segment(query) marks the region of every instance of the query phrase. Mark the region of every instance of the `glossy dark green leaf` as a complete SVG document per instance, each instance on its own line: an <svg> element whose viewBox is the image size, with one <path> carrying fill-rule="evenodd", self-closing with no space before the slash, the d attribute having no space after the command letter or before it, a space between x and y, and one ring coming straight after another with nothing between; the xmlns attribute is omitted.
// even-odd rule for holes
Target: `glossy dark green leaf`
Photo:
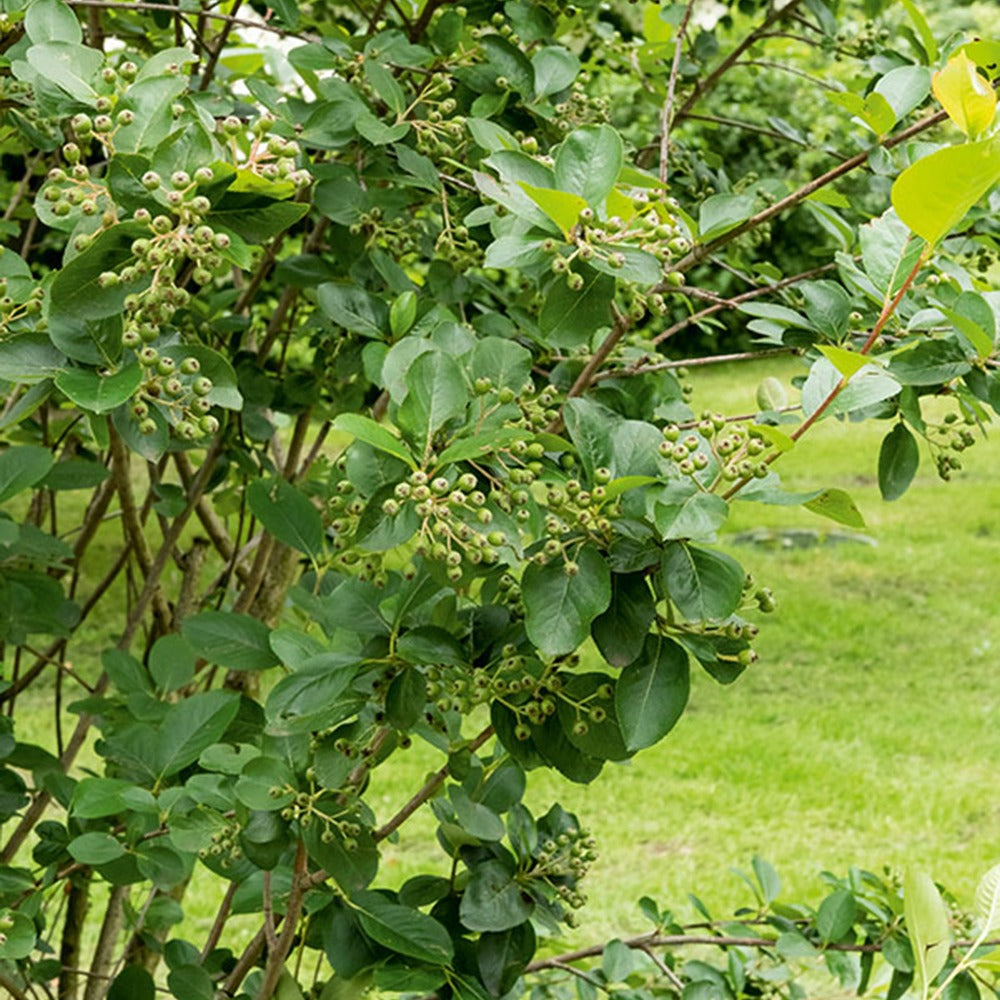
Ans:
<svg viewBox="0 0 1000 1000"><path fill-rule="evenodd" d="M482 982L494 996L500 997L512 990L521 974L534 955L536 946L536 935L530 920L502 932L487 932L480 935L476 948L476 960Z"/></svg>
<svg viewBox="0 0 1000 1000"><path fill-rule="evenodd" d="M317 558L323 550L324 530L319 511L307 496L282 477L270 479L257 479L247 487L247 501L253 513L276 539L313 558Z"/></svg>
<svg viewBox="0 0 1000 1000"><path fill-rule="evenodd" d="M422 673L413 667L404 670L393 679L386 694L386 717L388 722L399 730L406 730L413 726L422 716L427 700L427 685Z"/></svg>
<svg viewBox="0 0 1000 1000"><path fill-rule="evenodd" d="M539 318L539 328L544 344L554 347L577 347L588 344L596 331L610 324L611 308L615 287L615 280L590 268L580 271L584 280L583 287L578 291L571 290L561 276L557 277L549 286Z"/></svg>
<svg viewBox="0 0 1000 1000"><path fill-rule="evenodd" d="M623 670L616 684L615 695L617 714L626 746L631 752L654 745L671 730L682 714L687 703L690 685L688 656L684 649L671 639L655 635L648 635L641 656Z"/></svg>
<svg viewBox="0 0 1000 1000"><path fill-rule="evenodd" d="M351 898L359 924L367 935L390 950L434 965L449 965L454 953L451 939L445 927L433 918L413 908L392 901L382 894L371 892L359 892Z"/></svg>
<svg viewBox="0 0 1000 1000"><path fill-rule="evenodd" d="M624 574L613 573L611 577L611 601L607 609L594 620L591 627L591 634L602 656L612 666L623 667L637 658L642 650L646 634L655 616L655 604L644 573Z"/></svg>
<svg viewBox="0 0 1000 1000"><path fill-rule="evenodd" d="M49 449L34 445L23 445L8 448L0 454L0 504L21 492L32 487L48 474L54 463L54 457Z"/></svg>
<svg viewBox="0 0 1000 1000"><path fill-rule="evenodd" d="M467 385L461 368L453 358L441 351L430 351L420 355L413 363L406 377L408 392L398 411L398 424L411 434L421 448L426 446L434 434L450 421L463 417L469 400Z"/></svg>
<svg viewBox="0 0 1000 1000"><path fill-rule="evenodd" d="M379 868L379 854L369 831L363 829L360 835L346 840L335 828L331 828L329 837L322 836L327 832L324 823L317 817L304 832L303 838L311 858L322 867L345 893L355 893L368 887Z"/></svg>
<svg viewBox="0 0 1000 1000"><path fill-rule="evenodd" d="M878 470L879 487L883 500L890 501L897 499L905 493L915 476L919 463L919 452L916 440L904 423L896 423L883 440L879 453Z"/></svg>
<svg viewBox="0 0 1000 1000"><path fill-rule="evenodd" d="M68 848L70 855L79 863L89 865L102 865L121 858L125 854L125 850L121 843L110 834L94 831L79 836L70 841Z"/></svg>
<svg viewBox="0 0 1000 1000"><path fill-rule="evenodd" d="M247 615L235 612L206 611L185 620L182 626L182 633L200 657L226 668L236 670L261 670L277 665L278 661L269 644L270 631L264 623Z"/></svg>
<svg viewBox="0 0 1000 1000"><path fill-rule="evenodd" d="M384 301L357 286L331 282L319 286L317 290L317 300L323 314L335 324L355 333L371 338L381 339L388 330L389 309Z"/></svg>
<svg viewBox="0 0 1000 1000"><path fill-rule="evenodd" d="M525 608L525 627L530 640L545 654L553 656L568 654L576 650L588 636L592 621L609 606L611 598L610 573L607 564L596 548L585 544L577 553L575 562L576 572L571 575L566 572L566 564L558 556L543 567L531 562L525 571L522 580L522 591Z"/></svg>
<svg viewBox="0 0 1000 1000"><path fill-rule="evenodd" d="M159 691L166 693L178 690L190 681L194 676L196 664L196 657L189 643L180 634L172 633L160 637L151 649L148 662L149 672Z"/></svg>
<svg viewBox="0 0 1000 1000"><path fill-rule="evenodd" d="M136 965L127 965L115 977L107 993L107 1000L155 1000L155 984L150 974L146 969Z"/></svg>
<svg viewBox="0 0 1000 1000"><path fill-rule="evenodd" d="M667 593L682 615L693 621L708 621L725 619L735 611L741 599L745 573L737 561L724 553L683 542L671 542L665 549L662 562L662 580Z"/></svg>
<svg viewBox="0 0 1000 1000"><path fill-rule="evenodd" d="M215 993L215 988L211 978L206 970L199 965L187 964L178 966L170 971L167 976L167 984L173 996L179 1000L213 1000Z"/></svg>
<svg viewBox="0 0 1000 1000"><path fill-rule="evenodd" d="M260 244L287 230L308 213L308 205L296 202L278 201L252 194L228 193L205 218L208 225L230 231L252 244Z"/></svg>
<svg viewBox="0 0 1000 1000"><path fill-rule="evenodd" d="M471 931L501 932L517 926L529 919L534 908L534 903L503 864L495 859L477 864L473 869L462 897L459 911L462 924Z"/></svg>
<svg viewBox="0 0 1000 1000"><path fill-rule="evenodd" d="M161 779L171 776L197 760L202 751L218 741L235 717L239 707L239 697L235 692L216 690L192 695L171 706L158 733L159 755L159 775Z"/></svg>
<svg viewBox="0 0 1000 1000"><path fill-rule="evenodd" d="M133 396L143 379L143 372L138 364L133 364L116 373L104 375L92 370L78 368L61 371L55 380L56 387L83 410L96 413L107 412L123 404Z"/></svg>

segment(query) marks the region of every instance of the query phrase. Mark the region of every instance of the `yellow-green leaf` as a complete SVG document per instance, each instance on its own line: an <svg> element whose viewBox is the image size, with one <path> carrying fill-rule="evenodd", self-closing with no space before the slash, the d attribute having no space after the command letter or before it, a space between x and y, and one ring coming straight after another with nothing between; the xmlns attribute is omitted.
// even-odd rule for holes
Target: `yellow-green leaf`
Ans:
<svg viewBox="0 0 1000 1000"><path fill-rule="evenodd" d="M1000 142L992 139L939 149L915 162L899 176L892 188L892 203L898 215L909 228L933 246L959 224L968 212L1000 179Z"/></svg>
<svg viewBox="0 0 1000 1000"><path fill-rule="evenodd" d="M831 345L817 345L817 349L824 355L845 379L849 379L866 365L873 363L872 357Z"/></svg>
<svg viewBox="0 0 1000 1000"><path fill-rule="evenodd" d="M554 189L540 188L522 181L518 184L528 196L563 232L567 238L578 222L581 211L588 207L587 203L581 196Z"/></svg>
<svg viewBox="0 0 1000 1000"><path fill-rule="evenodd" d="M975 138L991 125L995 116L997 97L991 85L978 71L976 64L963 51L948 62L946 67L932 76L932 91L950 118L966 135Z"/></svg>

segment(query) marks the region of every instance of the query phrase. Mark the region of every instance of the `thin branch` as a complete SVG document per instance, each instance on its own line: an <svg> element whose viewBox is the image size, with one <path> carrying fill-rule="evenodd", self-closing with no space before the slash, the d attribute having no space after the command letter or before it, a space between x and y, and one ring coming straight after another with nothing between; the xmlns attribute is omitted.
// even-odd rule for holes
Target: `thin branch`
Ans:
<svg viewBox="0 0 1000 1000"><path fill-rule="evenodd" d="M215 39L210 51L209 56L198 87L199 91L206 91L212 80L219 60L234 26L233 18L242 4L242 0L234 0L230 14Z"/></svg>
<svg viewBox="0 0 1000 1000"><path fill-rule="evenodd" d="M729 299L728 303L736 305L760 296L776 292L799 282L817 277L836 268L836 263L829 263L782 279L775 283L753 289ZM658 344L700 320L732 306L726 303L718 302L679 321L653 338L652 344Z"/></svg>
<svg viewBox="0 0 1000 1000"><path fill-rule="evenodd" d="M748 59L746 60L737 60L734 65L772 69L795 75L825 90L832 92L842 92L840 88L810 73L788 65L768 60L758 60Z"/></svg>
<svg viewBox="0 0 1000 1000"><path fill-rule="evenodd" d="M590 387L597 372L610 355L630 326L629 318L616 310L614 324L611 331L588 361L568 392L567 399L581 396ZM550 433L558 433L563 425L561 413L546 429Z"/></svg>
<svg viewBox="0 0 1000 1000"><path fill-rule="evenodd" d="M681 24L678 28L669 78L666 97L661 116L659 180L662 185L666 185L668 178L669 141L670 131L673 120L673 110L676 86L680 65L683 43L686 36L687 28L696 0L688 0Z"/></svg>
<svg viewBox="0 0 1000 1000"><path fill-rule="evenodd" d="M696 246L686 255L670 267L671 271L685 271L744 233L798 204L813 193L868 162L870 151L865 150L848 159L721 235L703 244ZM947 112L942 109L927 116L896 135L883 139L876 144L888 150L923 132L947 118Z"/></svg>
<svg viewBox="0 0 1000 1000"><path fill-rule="evenodd" d="M747 361L799 353L798 349L782 347L764 350L739 352L686 359L665 361L643 365L633 366L627 369L604 371L595 376L595 382L612 378L627 377L686 367L698 367L722 363Z"/></svg>
<svg viewBox="0 0 1000 1000"><path fill-rule="evenodd" d="M447 763L433 774L424 784L398 812L374 832L373 836L376 843L384 840L394 832L414 813L435 794L450 774ZM493 726L487 726L464 747L470 752L474 752L484 745L494 734Z"/></svg>
<svg viewBox="0 0 1000 1000"><path fill-rule="evenodd" d="M675 117L675 121L686 117L697 103L716 86L722 77L754 43L769 32L773 25L783 19L792 15L804 0L790 0L781 8L772 10L759 27L748 34L738 46L707 76L697 84Z"/></svg>
<svg viewBox="0 0 1000 1000"><path fill-rule="evenodd" d="M69 7L102 9L126 13L130 11L143 12L166 13L185 21L194 12L186 11L181 9L143 0L129 0L129 2L118 2L118 0L66 0ZM306 36L274 26L265 21L250 20L215 11L202 9L198 16L229 23L235 26L261 30L283 37L293 37L308 40Z"/></svg>

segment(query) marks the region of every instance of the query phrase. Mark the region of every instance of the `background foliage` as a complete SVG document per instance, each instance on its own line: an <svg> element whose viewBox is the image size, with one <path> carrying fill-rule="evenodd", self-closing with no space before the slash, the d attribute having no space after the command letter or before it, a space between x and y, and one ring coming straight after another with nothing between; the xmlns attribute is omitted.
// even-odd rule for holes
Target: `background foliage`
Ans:
<svg viewBox="0 0 1000 1000"><path fill-rule="evenodd" d="M321 997L328 1000L367 991L486 998L533 990L710 996L806 995L797 970L822 964L845 987L938 997L992 990L990 938L1000 924L1000 874L988 872L969 915L950 907L926 873L834 875L819 907L780 901L778 876L758 857L748 878L756 903L734 920L685 927L648 897L640 903L651 932L558 955L557 937L576 922L597 845L582 820L556 803L527 807L528 780L547 770L581 785L664 739L687 707L692 667L729 686L756 660L757 620L776 600L717 540L735 505L800 506L853 532L865 523L845 489L786 490L773 466L823 418L883 421L877 480L885 501L904 495L925 452L945 480L997 405L994 187L1000 175L992 79L1000 46L957 29L939 38L914 3L552 4L543 2L331 4L217 7L34 0L4 5L2 56L4 185L0 366L7 396L0 423L0 634L6 662L0 752L2 983L14 997ZM769 364L751 413L693 406L695 374L704 362L762 355ZM381 871L383 851L416 814L435 820L436 854L401 886ZM416 740L435 757L404 800L384 806L371 791ZM26 738L14 707L42 686L53 693L52 740ZM218 900L212 925L196 936L184 912L191 896ZM782 357L792 352L807 363L789 385Z"/></svg>

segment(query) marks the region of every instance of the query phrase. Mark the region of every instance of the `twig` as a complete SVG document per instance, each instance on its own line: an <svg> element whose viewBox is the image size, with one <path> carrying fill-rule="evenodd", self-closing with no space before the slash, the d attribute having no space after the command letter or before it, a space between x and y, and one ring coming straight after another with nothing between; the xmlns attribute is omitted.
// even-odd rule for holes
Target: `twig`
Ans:
<svg viewBox="0 0 1000 1000"><path fill-rule="evenodd" d="M682 20L677 32L666 97L661 116L659 180L662 185L666 185L668 178L669 135L673 119L673 108L682 52L682 47L688 25L696 0L688 0Z"/></svg>
<svg viewBox="0 0 1000 1000"><path fill-rule="evenodd" d="M224 49L234 25L233 17L238 12L243 0L234 0L229 17L224 23L210 50L208 59L198 87L198 91L205 91L210 84L220 57Z"/></svg>
<svg viewBox="0 0 1000 1000"><path fill-rule="evenodd" d="M675 117L675 121L686 117L700 99L714 88L722 77L759 38L767 33L775 23L793 14L796 8L801 5L802 0L791 0L779 9L773 9L758 28L748 34L743 40L711 73L698 83Z"/></svg>
<svg viewBox="0 0 1000 1000"><path fill-rule="evenodd" d="M685 367L697 367L728 362L755 360L774 356L799 353L797 348L776 348L767 350L738 352L727 354L667 361L632 367L622 370L609 370L598 374L593 381L602 381L609 378L626 377Z"/></svg>
<svg viewBox="0 0 1000 1000"><path fill-rule="evenodd" d="M868 162L870 151L865 150L846 160L733 228L706 243L697 245L686 255L670 267L671 271L685 271L741 235L803 201L811 194ZM882 140L876 144L888 150L923 132L947 118L947 112L942 109L922 119L900 133ZM669 286L664 285L659 291Z"/></svg>
<svg viewBox="0 0 1000 1000"><path fill-rule="evenodd" d="M176 18L183 20L194 12L143 0L129 0L129 2L118 2L118 0L66 0L69 7L104 9L118 12L141 11L170 14ZM308 40L305 36L274 26L263 20L258 21L241 18L215 11L202 9L198 16L230 23L234 26L245 27L269 32L284 37L294 37Z"/></svg>

